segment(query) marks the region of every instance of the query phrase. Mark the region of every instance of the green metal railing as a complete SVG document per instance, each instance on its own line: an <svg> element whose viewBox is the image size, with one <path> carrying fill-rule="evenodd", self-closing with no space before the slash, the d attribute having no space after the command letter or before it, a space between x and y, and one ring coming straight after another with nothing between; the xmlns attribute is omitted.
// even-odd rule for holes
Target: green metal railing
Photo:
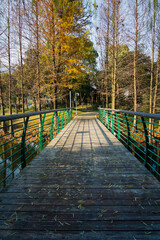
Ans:
<svg viewBox="0 0 160 240"><path fill-rule="evenodd" d="M22 169L34 158L34 156L42 150L70 121L72 118L72 109L59 109L57 110L51 110L38 112L19 114L10 115L6 116L0 116L1 127L0 128L0 190L6 186L15 176Z"/></svg>
<svg viewBox="0 0 160 240"><path fill-rule="evenodd" d="M125 145L128 149L130 151L160 180L160 114L152 114L140 112L136 112L130 111L120 110L104 108L99 108L99 118L102 123Z"/></svg>

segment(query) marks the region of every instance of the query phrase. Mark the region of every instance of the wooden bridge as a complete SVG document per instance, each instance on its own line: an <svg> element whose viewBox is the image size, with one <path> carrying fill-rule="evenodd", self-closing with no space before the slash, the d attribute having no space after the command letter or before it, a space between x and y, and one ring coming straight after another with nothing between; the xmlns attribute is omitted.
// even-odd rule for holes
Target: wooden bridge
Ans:
<svg viewBox="0 0 160 240"><path fill-rule="evenodd" d="M66 239L81 240L86 239L90 240L97 239L124 239L128 240L145 239L160 239L160 183L117 139L95 116L96 113L86 113L75 118L50 142L18 176L17 178L12 181L11 185L0 193L0 239Z"/></svg>

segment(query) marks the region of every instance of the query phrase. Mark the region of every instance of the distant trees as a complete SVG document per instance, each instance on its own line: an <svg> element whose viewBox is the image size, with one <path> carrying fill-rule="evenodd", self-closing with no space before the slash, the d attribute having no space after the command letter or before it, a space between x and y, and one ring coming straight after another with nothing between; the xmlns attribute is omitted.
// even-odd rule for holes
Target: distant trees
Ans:
<svg viewBox="0 0 160 240"><path fill-rule="evenodd" d="M100 10L100 14L99 18L101 23L97 28L98 35L97 40L99 47L101 53L99 63L101 63L101 70L97 76L97 87L99 93L103 92L102 82L104 81L106 88L106 106L109 106L113 108L121 107L125 107L135 111L141 110L155 113L159 110L158 105L159 72L159 24L158 20L160 4L158 0L150 0L146 1L142 0L133 0L126 3L116 0L103 0L101 5L99 6ZM103 77L102 71L105 77Z"/></svg>
<svg viewBox="0 0 160 240"><path fill-rule="evenodd" d="M53 108L57 108L58 102L67 102L68 96L68 90L70 86L74 91L80 88L84 84L88 83L95 70L96 60L97 54L89 37L89 30L90 18L93 12L85 10L85 4L83 0L50 0L46 1L38 0L23 1L7 0L8 6L6 12L5 7L5 1L2 1L2 5L1 18L8 19L3 24L2 36L0 36L0 42L2 41L2 37L7 40L8 46L6 46L7 52L1 57L3 68L7 74L1 74L2 82L1 87L2 93L6 91L6 94L9 94L9 100L5 99L5 104L10 110L11 115L13 105L18 111L17 106L21 107L23 113L27 105L27 100L31 98L36 110L37 104L40 111L44 101L47 98L52 105L53 102ZM4 88L7 78L9 89ZM11 47L14 48L14 56ZM16 87L16 91L12 90ZM3 95L1 93L1 101ZM8 54L8 59L5 58ZM1 114L5 113L2 110Z"/></svg>

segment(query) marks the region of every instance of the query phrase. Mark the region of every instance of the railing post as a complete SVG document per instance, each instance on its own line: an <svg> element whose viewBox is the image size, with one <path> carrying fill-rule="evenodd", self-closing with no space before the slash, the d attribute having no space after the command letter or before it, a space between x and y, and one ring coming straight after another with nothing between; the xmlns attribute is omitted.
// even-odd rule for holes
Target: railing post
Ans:
<svg viewBox="0 0 160 240"><path fill-rule="evenodd" d="M67 124L67 116L68 110L66 110L65 113L65 127Z"/></svg>
<svg viewBox="0 0 160 240"><path fill-rule="evenodd" d="M69 122L69 111L68 109L67 116L67 125Z"/></svg>
<svg viewBox="0 0 160 240"><path fill-rule="evenodd" d="M69 124L71 117L71 109L69 109L69 114L68 118L69 116L68 122Z"/></svg>
<svg viewBox="0 0 160 240"><path fill-rule="evenodd" d="M61 111L60 111L58 115L57 124L57 135L59 132L59 123Z"/></svg>
<svg viewBox="0 0 160 240"><path fill-rule="evenodd" d="M141 117L142 123L143 123L143 127L145 135L145 166L147 166L148 160L148 155L149 143L148 132L144 118L145 117Z"/></svg>
<svg viewBox="0 0 160 240"><path fill-rule="evenodd" d="M105 126L105 110L103 110L103 123Z"/></svg>
<svg viewBox="0 0 160 240"><path fill-rule="evenodd" d="M108 109L107 111L107 115L108 125L108 129L110 129L110 123Z"/></svg>
<svg viewBox="0 0 160 240"><path fill-rule="evenodd" d="M118 130L117 128L118 132L118 140L120 140L121 136L120 122L119 120L118 113L116 111L117 124Z"/></svg>
<svg viewBox="0 0 160 240"><path fill-rule="evenodd" d="M111 116L112 126L112 130L111 131L113 135L114 133L114 123L113 116L112 112L110 112Z"/></svg>
<svg viewBox="0 0 160 240"><path fill-rule="evenodd" d="M50 139L53 140L53 127L54 121L55 113L54 111L51 122L50 135Z"/></svg>
<svg viewBox="0 0 160 240"><path fill-rule="evenodd" d="M104 110L101 110L101 121L104 125L104 117L103 119L104 115Z"/></svg>
<svg viewBox="0 0 160 240"><path fill-rule="evenodd" d="M61 127L63 130L63 126L64 116L65 110L63 110L62 118L61 123Z"/></svg>
<svg viewBox="0 0 160 240"><path fill-rule="evenodd" d="M125 118L127 127L127 148L130 149L130 129L128 119L126 113L124 114Z"/></svg>
<svg viewBox="0 0 160 240"><path fill-rule="evenodd" d="M70 109L70 122L72 119L72 109Z"/></svg>
<svg viewBox="0 0 160 240"><path fill-rule="evenodd" d="M104 110L105 118L105 126L107 126L107 122L106 115L106 110Z"/></svg>
<svg viewBox="0 0 160 240"><path fill-rule="evenodd" d="M101 122L101 110L99 108L99 119Z"/></svg>
<svg viewBox="0 0 160 240"><path fill-rule="evenodd" d="M24 125L22 137L21 146L21 157L22 169L26 166L26 162L25 151L25 142L26 132L28 124L29 117L27 117L25 121L24 119Z"/></svg>
<svg viewBox="0 0 160 240"><path fill-rule="evenodd" d="M4 144L3 146L2 144L2 149L3 153L2 158L4 160L3 167L4 170L3 175L3 187L7 186L6 185L6 165L7 167L6 160L6 144Z"/></svg>
<svg viewBox="0 0 160 240"><path fill-rule="evenodd" d="M44 146L43 145L43 132L44 122L46 114L45 115L44 113L43 118L41 122L40 135L40 150L43 150Z"/></svg>
<svg viewBox="0 0 160 240"><path fill-rule="evenodd" d="M100 120L103 124L103 112L104 111L100 110Z"/></svg>

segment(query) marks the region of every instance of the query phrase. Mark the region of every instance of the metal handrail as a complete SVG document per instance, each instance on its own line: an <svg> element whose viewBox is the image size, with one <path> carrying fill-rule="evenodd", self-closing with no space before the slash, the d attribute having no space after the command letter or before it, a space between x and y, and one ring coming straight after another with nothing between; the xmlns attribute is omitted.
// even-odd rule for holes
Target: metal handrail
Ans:
<svg viewBox="0 0 160 240"><path fill-rule="evenodd" d="M119 113L124 113L133 115L143 117L155 119L160 120L160 114L153 114L142 112L127 111L127 110L116 109L104 108L98 108L104 110L113 111Z"/></svg>
<svg viewBox="0 0 160 240"><path fill-rule="evenodd" d="M71 109L75 109L73 108L61 108L63 109L59 109L53 110L55 109L51 110L47 110L41 111L31 112L19 114L15 114L9 115L0 116L0 122L10 120L14 120L16 119L28 117L37 115L50 113L55 112L67 110Z"/></svg>
<svg viewBox="0 0 160 240"><path fill-rule="evenodd" d="M102 123L127 147L129 151L130 151L142 162L143 162L146 167L159 179L160 179L160 123L160 114L151 114L143 112L137 112L117 109L99 108L99 118ZM150 118L153 121L149 121Z"/></svg>

